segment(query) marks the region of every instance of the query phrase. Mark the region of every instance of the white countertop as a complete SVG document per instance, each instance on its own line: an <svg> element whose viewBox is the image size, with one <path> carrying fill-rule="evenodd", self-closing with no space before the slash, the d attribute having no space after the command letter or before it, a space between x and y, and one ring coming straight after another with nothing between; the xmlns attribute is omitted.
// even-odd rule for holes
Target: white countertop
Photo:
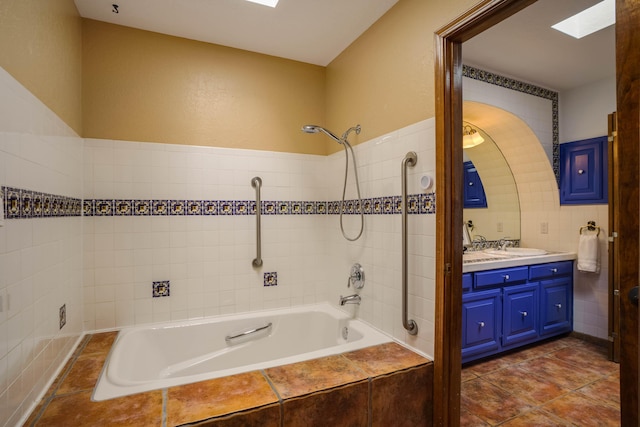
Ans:
<svg viewBox="0 0 640 427"><path fill-rule="evenodd" d="M541 264L551 262L574 260L577 258L577 254L573 252L549 252L543 255L529 256L499 255L501 256L492 255L479 251L471 251L463 255L463 273L480 271L519 266Z"/></svg>

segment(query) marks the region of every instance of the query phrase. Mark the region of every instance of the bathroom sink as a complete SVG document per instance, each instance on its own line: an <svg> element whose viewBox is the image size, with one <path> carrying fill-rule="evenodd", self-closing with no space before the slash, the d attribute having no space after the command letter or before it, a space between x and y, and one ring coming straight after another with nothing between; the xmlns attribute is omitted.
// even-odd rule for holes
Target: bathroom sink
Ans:
<svg viewBox="0 0 640 427"><path fill-rule="evenodd" d="M546 250L531 248L508 247L503 250L497 249L486 249L485 252L489 254L497 255L524 256L535 256L544 255L548 253Z"/></svg>

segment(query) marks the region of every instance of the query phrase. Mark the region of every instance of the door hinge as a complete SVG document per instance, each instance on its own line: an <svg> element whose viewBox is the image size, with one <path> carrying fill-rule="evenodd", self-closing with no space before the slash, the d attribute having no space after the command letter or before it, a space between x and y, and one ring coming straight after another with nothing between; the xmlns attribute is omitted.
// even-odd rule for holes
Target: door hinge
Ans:
<svg viewBox="0 0 640 427"><path fill-rule="evenodd" d="M609 336L608 337L608 341L613 342L617 338L618 334L617 333L613 333Z"/></svg>
<svg viewBox="0 0 640 427"><path fill-rule="evenodd" d="M618 236L618 233L615 231L614 231L610 234L612 235L608 237L608 241L611 242L613 242L615 238L619 237Z"/></svg>
<svg viewBox="0 0 640 427"><path fill-rule="evenodd" d="M613 295L615 296L619 296L619 289L614 289L613 291Z"/></svg>
<svg viewBox="0 0 640 427"><path fill-rule="evenodd" d="M451 264L450 263L446 263L444 267L444 270L445 274L450 274L452 270Z"/></svg>

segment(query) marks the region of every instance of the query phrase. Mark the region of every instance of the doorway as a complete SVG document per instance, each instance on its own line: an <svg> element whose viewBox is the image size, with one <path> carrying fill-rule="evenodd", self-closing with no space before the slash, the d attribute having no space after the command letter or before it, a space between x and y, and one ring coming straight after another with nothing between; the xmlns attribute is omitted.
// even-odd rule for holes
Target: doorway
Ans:
<svg viewBox="0 0 640 427"><path fill-rule="evenodd" d="M434 390L438 391L434 397L434 425L458 425L460 413L460 380L461 316L462 246L455 243L462 241L462 229L456 225L462 223L462 147L462 43L535 2L534 0L504 0L500 1L484 1L436 33L436 121L437 193L444 195L438 198L436 268L436 334ZM638 189L638 133L638 75L640 67L640 40L632 37L633 28L640 18L640 5L618 0L616 6L617 97L619 121L625 121L619 126L618 137L620 150L624 149L624 156L619 156L615 172L625 184L625 205L613 207L628 215L619 215L617 246L625 258L617 260L620 267L617 274L621 292L638 284L638 231L639 194ZM622 345L621 367L625 375L621 375L623 425L638 425L638 354L637 350L638 328L638 310L631 302L621 301L622 325L621 331Z"/></svg>

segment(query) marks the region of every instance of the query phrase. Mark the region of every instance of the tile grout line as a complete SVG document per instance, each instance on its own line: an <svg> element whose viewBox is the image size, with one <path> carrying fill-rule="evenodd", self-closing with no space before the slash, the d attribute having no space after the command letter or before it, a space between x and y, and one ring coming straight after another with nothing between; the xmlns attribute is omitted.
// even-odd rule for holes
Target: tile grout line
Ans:
<svg viewBox="0 0 640 427"><path fill-rule="evenodd" d="M280 427L284 427L284 404L283 406L284 401L281 396L277 389L269 377L266 373L264 369L260 369L260 372L269 385L276 396L278 400L279 411L280 415L280 424L279 422Z"/></svg>
<svg viewBox="0 0 640 427"><path fill-rule="evenodd" d="M163 401L162 406L161 423L162 427L167 427L167 420L168 416L167 412L168 398L168 388L163 388L162 391L162 397Z"/></svg>

